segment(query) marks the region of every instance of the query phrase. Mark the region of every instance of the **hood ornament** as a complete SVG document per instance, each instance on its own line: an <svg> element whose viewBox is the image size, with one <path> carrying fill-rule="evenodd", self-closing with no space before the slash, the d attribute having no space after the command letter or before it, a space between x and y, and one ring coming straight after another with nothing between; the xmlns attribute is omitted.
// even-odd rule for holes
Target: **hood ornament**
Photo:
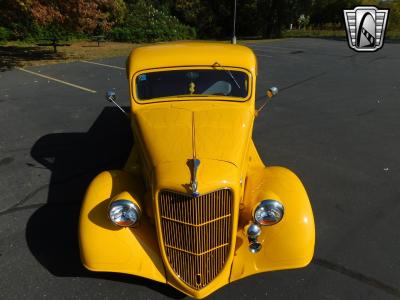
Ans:
<svg viewBox="0 0 400 300"><path fill-rule="evenodd" d="M192 171L191 188L192 194L195 198L196 197L200 196L200 194L197 189L198 189L198 185L197 174L200 163L200 160L195 158L193 159L192 160Z"/></svg>
<svg viewBox="0 0 400 300"><path fill-rule="evenodd" d="M192 143L193 155L193 159L191 159L191 182L190 184L193 198L194 197L198 197L201 195L198 191L198 185L197 174L200 163L200 160L196 158L196 143L195 118L195 114L196 113L192 112Z"/></svg>

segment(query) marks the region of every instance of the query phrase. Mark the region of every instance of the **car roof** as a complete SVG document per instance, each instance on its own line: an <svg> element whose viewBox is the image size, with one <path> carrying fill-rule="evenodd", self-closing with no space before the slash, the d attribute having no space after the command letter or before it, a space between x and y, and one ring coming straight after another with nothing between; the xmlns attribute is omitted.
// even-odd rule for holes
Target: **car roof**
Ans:
<svg viewBox="0 0 400 300"><path fill-rule="evenodd" d="M210 66L218 62L221 66L230 67L237 67L246 69L255 75L256 71L256 58L252 50L246 46L219 42L202 42L187 41L183 42L175 42L161 43L138 47L132 50L127 62L127 69L130 78L134 74L139 71L157 68L161 68L187 66Z"/></svg>

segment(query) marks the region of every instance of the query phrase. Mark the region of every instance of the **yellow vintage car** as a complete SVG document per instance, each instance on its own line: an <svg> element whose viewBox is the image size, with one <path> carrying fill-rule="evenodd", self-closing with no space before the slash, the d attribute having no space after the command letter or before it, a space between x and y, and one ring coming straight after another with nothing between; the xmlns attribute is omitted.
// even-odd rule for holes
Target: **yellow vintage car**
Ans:
<svg viewBox="0 0 400 300"><path fill-rule="evenodd" d="M82 264L88 269L94 271L126 273L165 283L194 298L203 298L230 282L261 272L304 267L310 263L314 253L315 231L312 209L304 186L295 174L283 167L265 166L258 154L252 139L253 124L258 111L255 107L257 61L254 52L245 46L221 43L191 42L173 42L134 48L127 61L127 74L130 91L131 110L128 114L134 138L134 145L123 169L101 172L91 183L87 190L80 213L79 238ZM269 97L277 93L276 87L268 91ZM109 92L108 99L115 103L115 95Z"/></svg>

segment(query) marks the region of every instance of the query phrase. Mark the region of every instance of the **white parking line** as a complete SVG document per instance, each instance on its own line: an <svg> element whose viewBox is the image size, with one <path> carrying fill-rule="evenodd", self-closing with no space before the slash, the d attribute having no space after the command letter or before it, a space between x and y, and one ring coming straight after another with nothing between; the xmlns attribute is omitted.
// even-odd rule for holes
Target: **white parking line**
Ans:
<svg viewBox="0 0 400 300"><path fill-rule="evenodd" d="M16 67L16 69L17 69L24 72L44 78L60 83L77 88L78 89L84 90L84 91L92 93L97 93L96 91L74 84L68 82L55 78L42 74L35 72L22 68Z"/></svg>
<svg viewBox="0 0 400 300"><path fill-rule="evenodd" d="M97 65L113 68L123 70L125 70L125 68L117 66L111 65L100 63L90 61L82 60L81 61L81 62Z"/></svg>

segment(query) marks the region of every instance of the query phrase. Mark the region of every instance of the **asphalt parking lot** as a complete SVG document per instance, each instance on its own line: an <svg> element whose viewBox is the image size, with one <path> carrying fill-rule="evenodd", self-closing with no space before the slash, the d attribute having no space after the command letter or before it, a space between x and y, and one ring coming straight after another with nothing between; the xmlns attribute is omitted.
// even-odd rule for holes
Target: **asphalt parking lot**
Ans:
<svg viewBox="0 0 400 300"><path fill-rule="evenodd" d="M309 193L316 220L316 247L314 261L304 269L280 271L256 275L227 285L209 298L256 299L400 299L400 43L386 43L383 49L374 53L357 53L349 49L345 40L307 39L287 39L268 43L260 42L248 43L259 57L258 95L263 94L272 85L278 86L281 92L260 115L255 124L253 139L266 164L287 166L300 176ZM115 89L121 104L128 106L128 88L124 71L125 57L119 57L94 62L78 62L29 68L28 72L15 69L0 74L0 299L140 299L185 298L182 294L167 286L132 276L87 272L80 264L77 239L77 226L80 204L86 187L95 174L103 170L122 166L131 144L128 124L121 113L103 99L106 89Z"/></svg>

